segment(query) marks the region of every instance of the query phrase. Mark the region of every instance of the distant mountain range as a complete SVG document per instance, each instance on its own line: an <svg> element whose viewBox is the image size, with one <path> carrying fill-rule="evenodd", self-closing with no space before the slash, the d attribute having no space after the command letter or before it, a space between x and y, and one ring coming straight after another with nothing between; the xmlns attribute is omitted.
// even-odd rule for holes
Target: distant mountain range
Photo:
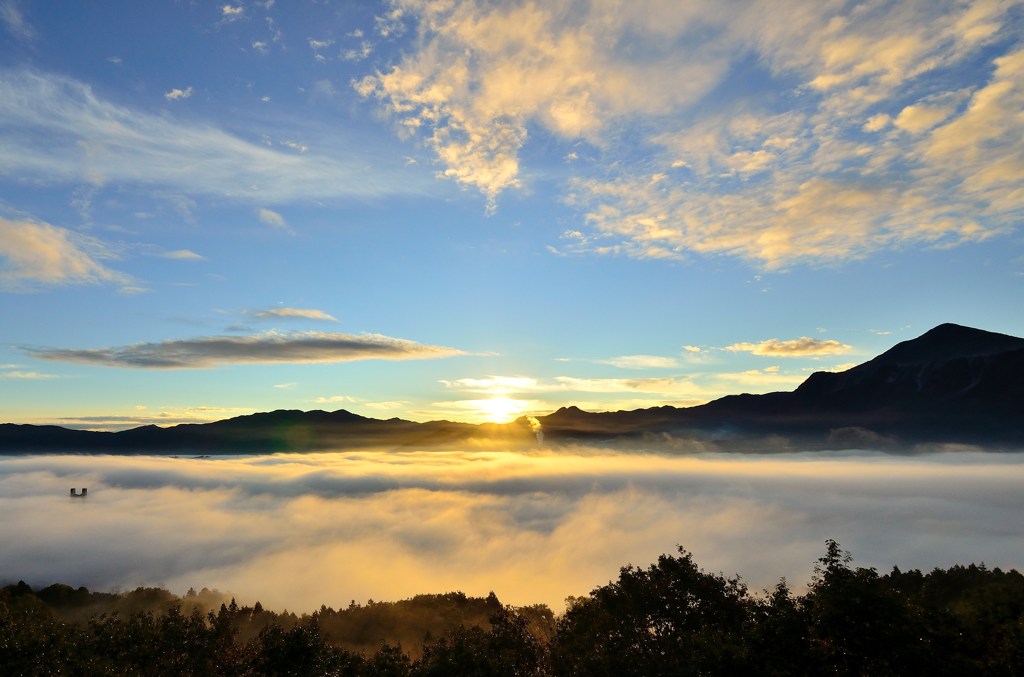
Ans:
<svg viewBox="0 0 1024 677"><path fill-rule="evenodd" d="M906 451L934 445L965 444L988 448L1024 450L1024 339L953 324L943 324L912 340L902 342L872 360L842 372L815 372L793 392L732 395L689 409L666 406L639 410L596 413L569 406L537 419L544 443L628 444L632 446L755 451L850 448ZM0 454L69 452L210 454L296 452L365 447L410 448L487 442L510 447L537 446L541 438L525 417L508 424L472 424L444 421L420 423L398 419L378 420L347 412L280 410L202 424L186 424L165 428L146 426L114 433L73 430L55 426L0 424Z"/></svg>

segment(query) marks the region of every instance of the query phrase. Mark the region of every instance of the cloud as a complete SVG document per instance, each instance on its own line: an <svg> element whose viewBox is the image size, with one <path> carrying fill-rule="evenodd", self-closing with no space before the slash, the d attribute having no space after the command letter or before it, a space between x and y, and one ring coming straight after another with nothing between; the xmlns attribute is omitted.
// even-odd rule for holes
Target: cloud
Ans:
<svg viewBox="0 0 1024 677"><path fill-rule="evenodd" d="M530 168L522 165L523 151L533 136L542 144L587 145L589 162L574 162L567 201L585 220L565 247L548 246L552 253L617 255L645 259L683 259L690 256L732 256L768 270L859 259L879 251L912 247L954 247L1014 231L1022 205L1021 121L1015 2L906 2L883 0L866 9L848 4L766 0L743 3L592 2L490 3L465 0L445 3L403 2L395 10L419 32L416 47L397 63L355 82L356 92L379 102L395 121L401 135L419 137L435 152L443 176L482 193L491 212L502 192L529 188ZM755 98L735 82L763 82Z"/></svg>
<svg viewBox="0 0 1024 677"><path fill-rule="evenodd" d="M263 223L281 229L288 230L289 228L287 223L281 214L272 210L264 208L260 208L258 211L258 216Z"/></svg>
<svg viewBox="0 0 1024 677"><path fill-rule="evenodd" d="M803 382L807 376L803 374L781 374L776 366L761 370L749 370L737 373L723 373L715 374L716 379L748 388L755 388L760 390L782 388L791 389Z"/></svg>
<svg viewBox="0 0 1024 677"><path fill-rule="evenodd" d="M334 40L321 40L310 38L307 40L311 50L313 51L315 59L320 62L326 61L327 57L323 53L324 50L330 47L334 44Z"/></svg>
<svg viewBox="0 0 1024 677"><path fill-rule="evenodd" d="M357 398L343 395L334 395L330 396L320 396L313 401L318 404L329 404L343 402L356 402L361 401Z"/></svg>
<svg viewBox="0 0 1024 677"><path fill-rule="evenodd" d="M36 36L36 31L28 22L21 11L17 0L6 0L0 3L0 21L9 34L20 40L25 41L33 40Z"/></svg>
<svg viewBox="0 0 1024 677"><path fill-rule="evenodd" d="M708 393L705 389L689 380L670 377L642 378L586 378L566 376L556 376L546 382L532 377L490 376L485 378L469 378L439 381L448 388L468 392L497 395L520 393L569 392L600 393L653 393L673 396L683 394L692 396Z"/></svg>
<svg viewBox="0 0 1024 677"><path fill-rule="evenodd" d="M183 260L196 261L205 260L205 257L197 253L187 249L176 250L168 251L158 254L159 257L175 260Z"/></svg>
<svg viewBox="0 0 1024 677"><path fill-rule="evenodd" d="M606 51L629 31L643 28L634 24L652 7L607 12L597 2L587 11L566 3L536 4L492 4L461 2L440 4L414 3L401 8L418 19L421 48L388 71L369 76L355 84L358 94L379 99L405 130L425 129L428 141L444 168L441 175L480 190L492 210L501 191L522 186L519 174L519 152L525 142L529 124L536 124L564 139L583 137L596 142L611 120L628 113L660 114L709 90L726 64L721 55L695 49L680 55L667 48L674 40L650 40L635 58ZM664 8L657 14L675 28L692 16L693 11Z"/></svg>
<svg viewBox="0 0 1024 677"><path fill-rule="evenodd" d="M304 309L284 307L282 308L275 308L254 312L253 316L260 319L297 318L333 322L338 322L337 318L323 311L315 309Z"/></svg>
<svg viewBox="0 0 1024 677"><path fill-rule="evenodd" d="M599 361L601 363L607 364L624 369L645 369L674 368L679 366L679 362L676 358L646 355L631 355L627 356L621 356Z"/></svg>
<svg viewBox="0 0 1024 677"><path fill-rule="evenodd" d="M317 332L299 332L287 333L269 332L250 336L217 336L134 344L120 347L89 349L53 349L33 347L24 349L32 356L41 359L113 367L165 369L199 369L235 364L301 363L330 363L372 359L395 360L434 359L463 355L462 351L445 347L420 344L413 341L376 334L355 335Z"/></svg>
<svg viewBox="0 0 1024 677"><path fill-rule="evenodd" d="M169 101L173 101L192 97L193 90L191 86L183 90L178 88L174 88L164 94L164 98Z"/></svg>
<svg viewBox="0 0 1024 677"><path fill-rule="evenodd" d="M558 385L560 390L591 393L616 393L635 392L677 396L697 397L707 393L706 389L698 385L691 380L668 377L623 379L619 378L584 378L564 376L558 376L553 379Z"/></svg>
<svg viewBox="0 0 1024 677"><path fill-rule="evenodd" d="M139 111L99 98L88 85L64 76L27 70L0 69L0 175L50 184L71 183L99 187L111 184L140 185L174 194L203 195L262 205L352 197L373 197L421 191L415 179L403 174L401 180L372 168L383 164L378 160L349 151L344 162L316 153L294 154L251 142L212 126ZM48 144L37 143L40 138L50 139Z"/></svg>
<svg viewBox="0 0 1024 677"><path fill-rule="evenodd" d="M770 339L756 343L742 342L725 347L724 350L735 352L748 352L755 355L787 357L799 357L822 356L843 354L851 350L852 346L831 339L827 340L802 337L798 339L786 340Z"/></svg>
<svg viewBox="0 0 1024 677"><path fill-rule="evenodd" d="M98 259L111 257L106 248L99 240L78 234L66 229L41 222L15 221L0 217L0 259L5 263L0 269L0 289L11 291L27 290L40 285L56 285L112 283L128 287L133 284L130 276L104 266Z"/></svg>
<svg viewBox="0 0 1024 677"><path fill-rule="evenodd" d="M366 402L361 405L371 409L385 411L389 411L407 408L410 402L406 401L379 401L377 402Z"/></svg>
<svg viewBox="0 0 1024 677"><path fill-rule="evenodd" d="M368 41L362 41L357 49L347 49L342 52L342 58L347 61L360 61L369 57L373 51L373 45Z"/></svg>
<svg viewBox="0 0 1024 677"><path fill-rule="evenodd" d="M241 17L244 13L244 8L240 5L236 5L224 4L221 8L221 15L227 20L234 20Z"/></svg>
<svg viewBox="0 0 1024 677"><path fill-rule="evenodd" d="M677 376L634 378L600 378L569 376L555 376L547 380L523 376L494 376L439 381L448 389L493 397L511 398L523 395L541 395L547 393L578 393L599 396L594 402L584 402L576 398L573 403L587 410L600 411L643 408L668 404L683 407L695 406L726 395L735 394L738 385L748 392L765 392L796 387L806 379L806 372L793 373L783 372L777 365L763 369L738 372L719 371ZM799 345L797 341L776 343L748 344L741 350L753 352L755 348L764 351L756 354L779 356L812 356L837 354L829 351L844 352L840 344L833 345L826 341L817 346ZM453 409L467 409L476 411L486 405L489 400L464 400L464 404L434 403L436 408L428 412L418 412L428 417L450 416ZM543 400L521 400L523 411L544 412L556 409L562 403ZM615 395L635 395L634 399L608 398Z"/></svg>
<svg viewBox="0 0 1024 677"><path fill-rule="evenodd" d="M515 392L542 392L550 389L551 385L545 385L535 378L520 376L490 376L483 378L465 378L453 380L441 380L440 382L448 388L471 392L495 394L503 394Z"/></svg>
<svg viewBox="0 0 1024 677"><path fill-rule="evenodd" d="M147 425L155 425L163 427L181 424L196 424L207 423L254 412L252 408L199 406L189 407L156 407L157 413L145 413L149 408L144 405L135 405L135 413L128 415L108 415L61 417L36 421L37 424L56 425L69 428L99 431L119 431Z"/></svg>
<svg viewBox="0 0 1024 677"><path fill-rule="evenodd" d="M459 450L368 452L207 459L89 456L6 457L0 460L0 486L5 518L0 523L5 583L23 579L36 587L58 582L100 590L161 584L180 594L190 587L215 587L247 603L302 613L343 600L397 600L421 593L457 590L482 597L492 590L507 604L546 603L561 612L564 599L609 582L626 563L644 566L681 543L706 570L739 573L755 592L785 577L797 589L807 581L828 537L852 551L859 566L929 569L983 561L990 567L1020 568L1019 521L1024 464L1018 454L947 453L913 457L863 454L715 455L663 456L582 448L527 455ZM90 488L86 503L66 498L71 486Z"/></svg>
<svg viewBox="0 0 1024 677"><path fill-rule="evenodd" d="M0 371L0 380L46 380L59 378L59 375L27 371L13 370L11 371Z"/></svg>

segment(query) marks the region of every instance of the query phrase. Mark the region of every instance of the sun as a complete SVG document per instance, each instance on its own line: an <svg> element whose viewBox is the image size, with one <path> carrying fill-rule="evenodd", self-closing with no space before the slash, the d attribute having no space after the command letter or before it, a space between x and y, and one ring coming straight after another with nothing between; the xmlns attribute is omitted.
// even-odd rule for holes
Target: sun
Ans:
<svg viewBox="0 0 1024 677"><path fill-rule="evenodd" d="M498 423L508 423L524 413L527 407L527 401L503 397L498 397L474 401L474 403L483 419L489 422Z"/></svg>

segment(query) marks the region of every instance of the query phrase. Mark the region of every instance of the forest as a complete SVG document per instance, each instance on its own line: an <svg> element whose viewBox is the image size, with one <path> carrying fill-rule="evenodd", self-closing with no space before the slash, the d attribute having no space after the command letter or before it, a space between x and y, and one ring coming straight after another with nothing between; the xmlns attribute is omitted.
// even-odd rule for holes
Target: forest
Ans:
<svg viewBox="0 0 1024 677"><path fill-rule="evenodd" d="M703 571L683 547L646 568L624 565L616 579L584 596L568 598L565 613L557 617L545 606L504 606L492 592L487 598L469 597L460 592L419 596L396 602L352 602L343 610L324 606L309 614L265 610L260 603L243 607L205 588L179 597L159 588L140 588L126 593L100 592L58 584L35 590L23 582L0 588L0 675L321 675L413 677L451 675L509 676L664 675L1024 675L1024 575L972 563L924 572L894 568L887 574L854 565L851 555L830 539L803 594L795 594L784 579L771 590L752 593L741 579Z"/></svg>

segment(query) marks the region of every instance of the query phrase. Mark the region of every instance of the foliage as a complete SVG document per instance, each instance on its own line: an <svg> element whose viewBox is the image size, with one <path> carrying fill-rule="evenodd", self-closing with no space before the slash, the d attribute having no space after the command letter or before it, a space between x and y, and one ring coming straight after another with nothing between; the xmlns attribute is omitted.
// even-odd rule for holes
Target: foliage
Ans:
<svg viewBox="0 0 1024 677"><path fill-rule="evenodd" d="M36 591L23 582L0 589L0 675L334 675L376 677L606 675L1017 675L1024 673L1024 575L975 565L880 575L875 569L852 566L851 556L829 540L805 594L794 595L785 580L762 595L751 595L741 580L702 571L683 548L647 568L624 566L617 579L569 602L565 614L557 621L546 606L507 608L493 595L473 599L460 592L418 596L402 602L355 604L339 611L326 607L304 616L223 602L217 592L191 590L182 599L154 587L121 594L95 592L58 584Z"/></svg>

